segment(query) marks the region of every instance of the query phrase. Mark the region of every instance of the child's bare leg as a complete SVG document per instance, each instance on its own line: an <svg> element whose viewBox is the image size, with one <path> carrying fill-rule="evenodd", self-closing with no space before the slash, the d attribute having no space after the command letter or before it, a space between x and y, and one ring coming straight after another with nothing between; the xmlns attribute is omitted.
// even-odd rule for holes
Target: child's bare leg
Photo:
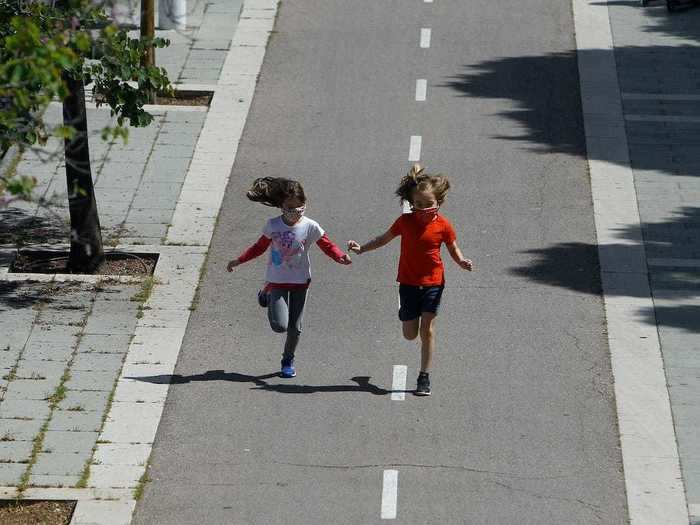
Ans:
<svg viewBox="0 0 700 525"><path fill-rule="evenodd" d="M434 349L434 321L436 314L427 312L423 312L420 319L421 353L421 372L428 372L432 363L432 357Z"/></svg>
<svg viewBox="0 0 700 525"><path fill-rule="evenodd" d="M403 321L402 324L403 333L404 337L408 340L414 340L418 336L419 330L419 322L420 318L418 318L408 321Z"/></svg>

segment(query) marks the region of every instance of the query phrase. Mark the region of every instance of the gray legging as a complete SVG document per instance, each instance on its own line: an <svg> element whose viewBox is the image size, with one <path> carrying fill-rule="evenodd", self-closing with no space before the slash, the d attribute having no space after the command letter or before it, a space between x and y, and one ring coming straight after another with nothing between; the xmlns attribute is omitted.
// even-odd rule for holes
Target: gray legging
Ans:
<svg viewBox="0 0 700 525"><path fill-rule="evenodd" d="M307 289L299 289L291 290L274 288L270 290L268 304L268 317L272 330L279 333L287 333L283 356L283 358L294 358L295 351L297 346L302 329L303 314L306 300Z"/></svg>

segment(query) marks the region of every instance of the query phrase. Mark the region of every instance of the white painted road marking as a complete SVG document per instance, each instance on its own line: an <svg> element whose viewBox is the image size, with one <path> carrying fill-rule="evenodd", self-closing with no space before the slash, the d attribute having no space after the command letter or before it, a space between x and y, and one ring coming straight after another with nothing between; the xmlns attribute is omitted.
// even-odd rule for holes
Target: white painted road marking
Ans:
<svg viewBox="0 0 700 525"><path fill-rule="evenodd" d="M403 365L395 365L393 368L393 374L392 387L391 400L405 400L405 394L407 374L407 366Z"/></svg>
<svg viewBox="0 0 700 525"><path fill-rule="evenodd" d="M424 0L425 3L433 3L433 0Z"/></svg>
<svg viewBox="0 0 700 525"><path fill-rule="evenodd" d="M410 136L410 143L408 160L414 162L418 162L421 156L422 140L422 136Z"/></svg>
<svg viewBox="0 0 700 525"><path fill-rule="evenodd" d="M427 79L418 79L416 82L416 89L415 100L420 102L426 100L427 94Z"/></svg>
<svg viewBox="0 0 700 525"><path fill-rule="evenodd" d="M398 482L398 470L385 470L383 474L383 485L381 507L381 519L396 519L397 515L397 504Z"/></svg>
<svg viewBox="0 0 700 525"><path fill-rule="evenodd" d="M430 47L431 35L431 29L429 28L423 28L421 29L420 38L420 48L428 48Z"/></svg>

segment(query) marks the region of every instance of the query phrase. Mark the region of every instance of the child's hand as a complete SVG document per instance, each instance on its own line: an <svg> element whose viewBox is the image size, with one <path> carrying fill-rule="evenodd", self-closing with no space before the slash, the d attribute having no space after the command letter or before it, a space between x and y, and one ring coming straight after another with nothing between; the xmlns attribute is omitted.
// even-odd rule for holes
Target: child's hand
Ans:
<svg viewBox="0 0 700 525"><path fill-rule="evenodd" d="M344 254L342 258L340 258L338 262L341 264L345 265L349 265L352 264L352 261L348 254Z"/></svg>
<svg viewBox="0 0 700 525"><path fill-rule="evenodd" d="M471 271L473 270L473 264L471 260L469 259L463 259L458 263L460 267L466 270Z"/></svg>
<svg viewBox="0 0 700 525"><path fill-rule="evenodd" d="M234 259L229 262L227 266L227 270L228 272L232 272L233 269L241 264L238 259Z"/></svg>
<svg viewBox="0 0 700 525"><path fill-rule="evenodd" d="M355 241L353 240L349 240L347 244L349 250L355 253L360 254L361 252L361 245Z"/></svg>

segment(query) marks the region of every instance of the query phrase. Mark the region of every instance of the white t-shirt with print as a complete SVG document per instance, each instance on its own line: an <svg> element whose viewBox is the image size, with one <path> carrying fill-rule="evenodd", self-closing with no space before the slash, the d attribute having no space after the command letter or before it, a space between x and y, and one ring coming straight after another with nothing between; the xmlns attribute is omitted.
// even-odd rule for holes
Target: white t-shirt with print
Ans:
<svg viewBox="0 0 700 525"><path fill-rule="evenodd" d="M262 233L272 240L265 281L273 283L307 283L311 277L310 270L309 249L314 244L324 235L324 231L318 223L306 217L302 217L297 223L292 226L285 224L281 216L268 220Z"/></svg>

